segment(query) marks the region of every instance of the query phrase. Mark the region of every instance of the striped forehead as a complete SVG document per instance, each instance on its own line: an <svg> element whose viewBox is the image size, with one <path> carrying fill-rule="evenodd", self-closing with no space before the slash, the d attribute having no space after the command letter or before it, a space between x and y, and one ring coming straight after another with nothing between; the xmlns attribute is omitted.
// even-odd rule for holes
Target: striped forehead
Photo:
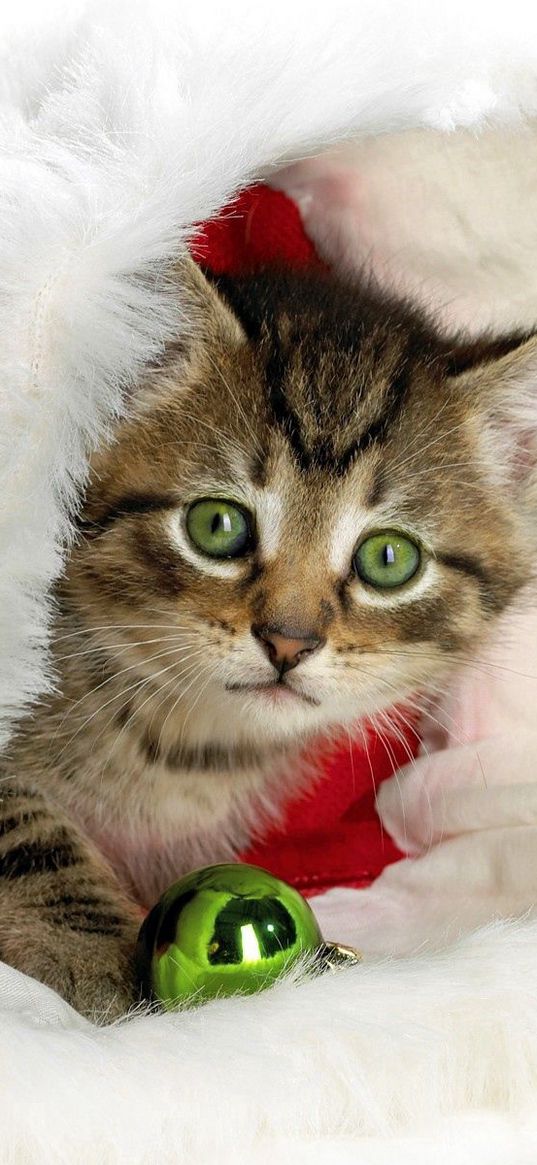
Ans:
<svg viewBox="0 0 537 1165"><path fill-rule="evenodd" d="M371 491L371 469L366 466L357 466L346 481L323 472L313 475L305 474L299 470L292 457L285 455L279 460L265 487L251 490L252 507L255 511L262 559L268 561L297 550L306 557L311 549L325 561L330 570L338 574L344 573L348 568L353 549L360 534L371 522L372 509L368 502Z"/></svg>

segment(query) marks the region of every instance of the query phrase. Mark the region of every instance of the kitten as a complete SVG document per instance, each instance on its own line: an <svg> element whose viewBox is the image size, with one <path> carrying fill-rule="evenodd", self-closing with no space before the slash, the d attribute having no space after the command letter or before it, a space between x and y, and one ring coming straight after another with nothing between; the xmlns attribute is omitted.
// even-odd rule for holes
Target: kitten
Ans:
<svg viewBox="0 0 537 1165"><path fill-rule="evenodd" d="M136 998L131 958L143 903L150 904L173 879L198 864L231 858L247 844L257 823L277 814L282 801L308 777L298 759L305 744L435 685L481 641L491 623L528 579L535 540L535 495L531 398L537 340L519 337L470 344L442 339L424 316L364 285L343 285L322 274L268 274L210 284L190 261L179 270L182 295L190 302L193 326L147 375L131 417L120 424L113 444L95 457L78 541L58 593L53 655L59 676L58 692L25 720L3 765L0 823L0 957L58 989L83 1014L121 1015Z"/></svg>

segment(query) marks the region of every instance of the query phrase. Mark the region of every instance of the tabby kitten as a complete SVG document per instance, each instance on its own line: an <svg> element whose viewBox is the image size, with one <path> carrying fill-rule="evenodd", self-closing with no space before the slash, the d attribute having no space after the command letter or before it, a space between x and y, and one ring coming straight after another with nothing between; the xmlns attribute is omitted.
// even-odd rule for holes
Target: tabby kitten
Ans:
<svg viewBox="0 0 537 1165"><path fill-rule="evenodd" d="M532 401L537 340L518 337L467 345L442 339L421 315L365 286L345 286L323 275L267 275L210 284L194 264L184 263L179 271L182 299L190 303L192 327L147 375L131 417L119 425L114 443L95 458L78 541L58 592L54 650L60 688L21 725L2 772L0 818L0 957L54 987L84 1014L112 1017L125 1012L136 996L131 963L142 903L150 904L170 881L198 863L229 859L247 844L256 825L276 815L282 800L309 778L297 761L305 743L393 705L443 678L478 642L528 578L536 538Z"/></svg>

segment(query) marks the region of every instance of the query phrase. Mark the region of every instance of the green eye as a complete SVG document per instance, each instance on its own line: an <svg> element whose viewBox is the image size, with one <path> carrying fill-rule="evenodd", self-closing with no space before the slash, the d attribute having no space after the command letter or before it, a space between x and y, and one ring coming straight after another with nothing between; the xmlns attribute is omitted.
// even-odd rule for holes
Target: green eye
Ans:
<svg viewBox="0 0 537 1165"><path fill-rule="evenodd" d="M221 499L203 499L193 503L189 508L186 515L186 528L193 545L210 557L221 558L230 558L237 557L247 552L252 544L251 516L234 503Z"/></svg>
<svg viewBox="0 0 537 1165"><path fill-rule="evenodd" d="M395 531L387 531L371 535L363 541L356 552L352 563L357 574L364 582L379 589L400 587L416 574L421 562L421 553L419 547L409 538Z"/></svg>

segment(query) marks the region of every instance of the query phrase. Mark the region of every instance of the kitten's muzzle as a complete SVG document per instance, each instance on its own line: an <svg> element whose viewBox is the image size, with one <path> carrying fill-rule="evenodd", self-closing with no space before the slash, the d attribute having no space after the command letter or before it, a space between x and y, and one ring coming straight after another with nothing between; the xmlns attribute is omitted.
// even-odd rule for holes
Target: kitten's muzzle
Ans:
<svg viewBox="0 0 537 1165"><path fill-rule="evenodd" d="M288 671L293 669L306 658L319 649L325 644L326 640L312 635L299 635L295 629L284 626L278 627L252 625L251 630L253 635L260 643L273 666L281 677Z"/></svg>

